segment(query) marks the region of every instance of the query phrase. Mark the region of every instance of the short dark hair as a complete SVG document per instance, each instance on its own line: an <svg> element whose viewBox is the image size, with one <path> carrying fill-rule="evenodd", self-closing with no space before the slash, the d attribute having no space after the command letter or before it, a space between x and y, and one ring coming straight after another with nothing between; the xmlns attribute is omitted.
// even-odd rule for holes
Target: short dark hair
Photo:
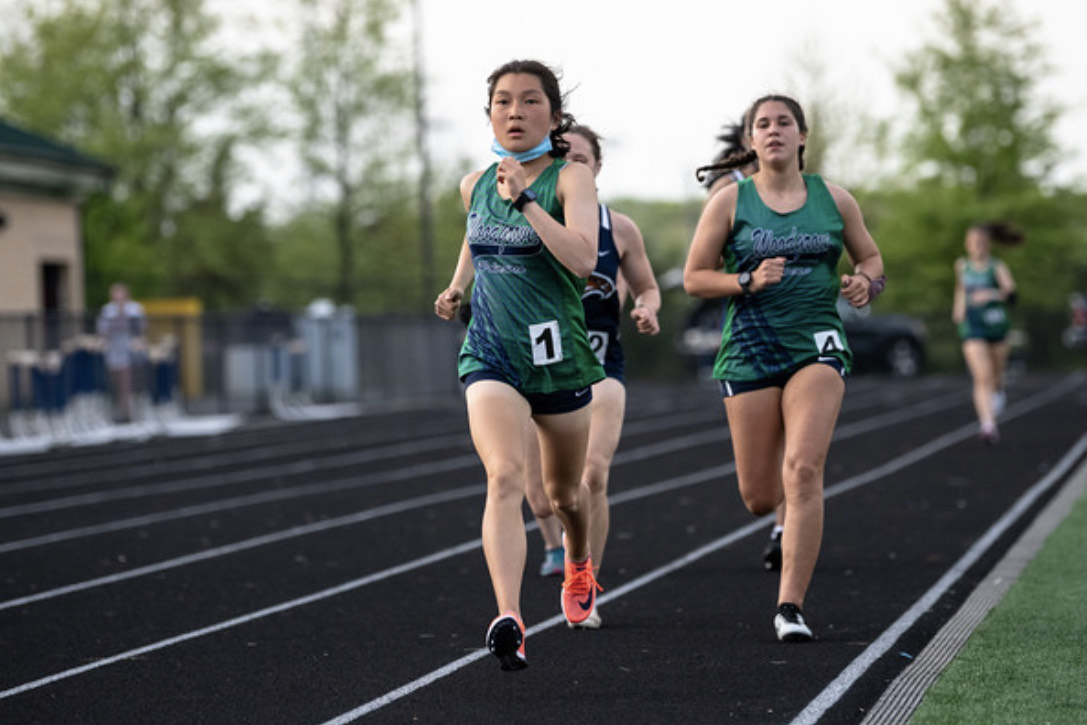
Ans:
<svg viewBox="0 0 1087 725"><path fill-rule="evenodd" d="M575 123L568 129L567 134L575 133L586 139L591 146L594 156L598 162L602 162L602 155L600 142L603 138L589 126Z"/></svg>

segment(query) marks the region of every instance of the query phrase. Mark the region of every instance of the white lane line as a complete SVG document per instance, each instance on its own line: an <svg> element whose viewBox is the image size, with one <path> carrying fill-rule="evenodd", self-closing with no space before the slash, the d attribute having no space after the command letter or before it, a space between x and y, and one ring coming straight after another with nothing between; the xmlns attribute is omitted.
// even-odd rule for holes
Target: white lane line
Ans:
<svg viewBox="0 0 1087 725"><path fill-rule="evenodd" d="M1087 461L1083 461L1041 512L951 618L897 677L868 711L861 725L906 725L928 690L965 646L977 627L1002 600L1045 544L1050 535L1060 526L1087 489Z"/></svg>
<svg viewBox="0 0 1087 725"><path fill-rule="evenodd" d="M0 518L9 518L117 501L145 498L160 495L219 488L260 480L272 476L312 474L321 470L357 465L400 457L417 457L421 451L454 447L466 442L466 435L458 434L414 442L389 445L378 448L321 457L319 464L308 458L288 463L250 467L229 473L217 472L193 478L158 484L133 486L117 489L78 494L4 507L0 508ZM200 468L210 467L201 463Z"/></svg>
<svg viewBox="0 0 1087 725"><path fill-rule="evenodd" d="M310 604L360 588L368 585L479 548L482 540L476 539L425 557L409 562L330 588L303 597L288 601L140 647L41 678L0 692L0 700L116 663L128 660L178 644Z"/></svg>
<svg viewBox="0 0 1087 725"><path fill-rule="evenodd" d="M1 700L119 662L131 659L181 643L313 603L474 550L482 544L479 538L445 550L310 595L285 602L92 662L85 665L46 676L0 692ZM601 596L601 604L641 587L761 528L772 517L768 515L639 578L614 588L612 594ZM486 655L485 651L464 657L440 669L393 692L420 689L412 685L425 680L429 684ZM715 479L734 469L733 463L669 480L669 488L678 488L702 481ZM970 434L975 426L968 425L938 439L944 445L926 447L931 454ZM846 486L860 475L827 490L828 498L860 485ZM559 624L562 616L556 616L528 630L531 634ZM378 698L383 701L381 707L400 698L404 693L390 699L392 692ZM646 496L668 489L659 484L642 490L653 489L641 495ZM903 466L916 462L911 453L896 459L906 461ZM1020 404L1019 411L1009 410L1009 415L1019 415L1030 409ZM893 471L892 462L880 468Z"/></svg>
<svg viewBox="0 0 1087 725"><path fill-rule="evenodd" d="M472 453L435 463L421 464L388 472L378 473L218 500L202 504L46 534L30 538L0 543L0 554L92 536L109 533L243 507L404 480L416 476L422 476L479 465L478 455ZM712 429L702 433L679 437L617 454L612 465L619 465L655 455L681 450L722 438L728 440L727 429ZM900 416L917 417L954 403L945 398L943 403L922 402L905 410L872 419L879 421L878 425L863 421L854 432L859 433L898 421Z"/></svg>
<svg viewBox="0 0 1087 725"><path fill-rule="evenodd" d="M906 633L987 551L1041 496L1062 479L1087 450L1087 435L1085 435L1046 476L1025 493L950 570L858 657L833 681L792 721L792 725L814 725L876 661L880 659L902 635Z"/></svg>
<svg viewBox="0 0 1087 725"><path fill-rule="evenodd" d="M278 542L355 524L389 515L394 515L431 505L446 503L465 498L477 497L485 494L486 488L484 484L476 484L438 493L397 502L347 515L292 528L155 563L110 575L84 581L0 602L0 611L127 580L148 575Z"/></svg>
<svg viewBox="0 0 1087 725"><path fill-rule="evenodd" d="M470 465L479 465L478 455L472 453L436 462L401 468L396 470L360 476L349 477L321 483L218 500L157 513L117 520L100 524L65 530L0 544L0 554L96 535L115 532L169 521L260 504L268 503L398 481L461 469Z"/></svg>
<svg viewBox="0 0 1087 725"><path fill-rule="evenodd" d="M485 492L485 485L459 488L442 494L430 495L285 530L170 559L106 576L71 584L0 602L0 611L98 587L104 586L273 543L353 524L387 515L393 515L436 503L448 502ZM620 453L614 458L613 467L681 450L721 439L728 440L728 430L714 430L658 442ZM609 497L612 506L731 474L735 471L733 463L635 489ZM940 403L923 402L909 408L884 414L843 427L842 438L849 437L924 415L948 406ZM6 545L0 545L0 553L4 552ZM472 462L477 463L477 457L472 455Z"/></svg>
<svg viewBox="0 0 1087 725"><path fill-rule="evenodd" d="M261 618L313 603L334 596L471 551L481 545L481 539L476 539L413 561L300 598L292 600L170 638L31 681L0 692L0 700L32 690L106 666L137 657L183 642L254 621ZM614 588L613 593L600 597L603 603L645 585L666 574L752 532L765 525L764 520L760 519L693 552L632 582ZM734 463L730 463L677 477L616 496L612 502L623 502L658 494L703 482L716 480L735 471ZM540 631L561 621L561 617L556 617L527 631ZM470 655L457 661L463 666L476 658ZM424 678L428 684L438 678L432 673ZM451 664L440 670L449 674L459 668L449 669Z"/></svg>
<svg viewBox="0 0 1087 725"><path fill-rule="evenodd" d="M855 476L827 489L824 497L828 499L872 482L915 463L975 434L977 424L971 423L948 433L911 452L898 457L870 471ZM603 604L644 586L740 539L763 529L774 515L770 514L705 545L670 563L618 587L612 587L598 599ZM323 724L328 725L345 725L415 692L487 655L486 650L480 650L382 695ZM1079 384L1079 376L1072 376L1061 385L1042 393L1008 410L1005 420L1022 415L1064 394L1065 390ZM557 615L525 631L527 635L553 627L562 621L562 615ZM952 582L960 577L960 573L952 577ZM950 571L944 578L953 576ZM735 468L731 465L723 468Z"/></svg>
<svg viewBox="0 0 1087 725"><path fill-rule="evenodd" d="M113 501L146 498L158 495L212 489L255 481L267 477L271 472L280 477L285 473L312 473L322 468L369 463L407 455L416 456L420 451L437 449L454 446L467 440L465 433L432 436L414 441L398 443L388 443L368 450L351 452L323 458L319 467L307 460L291 464L277 464L273 466L256 466L227 474L219 472L161 484L133 486L105 491L71 495L28 503L0 507L0 518L9 518ZM624 425L624 433L633 434L678 426L709 422L714 419L704 410L686 412L636 420ZM228 454L217 454L188 462L189 471L210 469L222 465L221 461ZM8 494L52 488L48 483L33 482L28 484L2 487L0 493ZM308 491L303 487L293 489L300 495L307 495ZM248 452L240 458L245 460L252 458L252 453ZM147 476L146 474L132 473L131 477ZM290 453L292 447L279 449Z"/></svg>

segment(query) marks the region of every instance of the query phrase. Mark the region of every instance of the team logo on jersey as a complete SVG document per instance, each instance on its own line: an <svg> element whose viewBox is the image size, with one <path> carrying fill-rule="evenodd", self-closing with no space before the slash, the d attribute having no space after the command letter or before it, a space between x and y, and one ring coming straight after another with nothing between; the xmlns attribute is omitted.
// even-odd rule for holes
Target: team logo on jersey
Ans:
<svg viewBox="0 0 1087 725"><path fill-rule="evenodd" d="M594 271L587 280L582 295L582 300L596 295L602 299L608 299L615 294L616 290L614 281L599 273Z"/></svg>
<svg viewBox="0 0 1087 725"><path fill-rule="evenodd" d="M467 222L467 233L468 241L474 255L515 256L535 255L539 253L542 247L542 242L533 228L527 225L514 225L497 222L476 212L470 212Z"/></svg>

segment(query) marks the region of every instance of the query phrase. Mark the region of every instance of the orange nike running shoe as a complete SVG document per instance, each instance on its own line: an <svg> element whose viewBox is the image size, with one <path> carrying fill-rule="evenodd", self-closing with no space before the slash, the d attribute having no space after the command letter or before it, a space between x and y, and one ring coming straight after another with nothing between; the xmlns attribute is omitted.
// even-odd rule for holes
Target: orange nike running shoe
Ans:
<svg viewBox="0 0 1087 725"><path fill-rule="evenodd" d="M565 579L562 585L562 590L561 604L563 613L568 623L575 625L580 624L588 618L592 612L595 604L596 590L604 591L595 579L591 557L580 563L574 563L567 557L565 561Z"/></svg>

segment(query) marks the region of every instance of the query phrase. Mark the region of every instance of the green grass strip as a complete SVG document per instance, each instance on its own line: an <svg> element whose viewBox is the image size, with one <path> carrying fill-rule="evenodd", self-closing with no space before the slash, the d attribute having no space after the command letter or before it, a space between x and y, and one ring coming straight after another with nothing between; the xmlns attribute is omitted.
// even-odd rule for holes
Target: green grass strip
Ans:
<svg viewBox="0 0 1087 725"><path fill-rule="evenodd" d="M986 617L957 656L923 698L909 725L946 725L950 723L983 723L990 725L1081 725L1087 721L1087 532L1087 497L1081 497L999 604Z"/></svg>

